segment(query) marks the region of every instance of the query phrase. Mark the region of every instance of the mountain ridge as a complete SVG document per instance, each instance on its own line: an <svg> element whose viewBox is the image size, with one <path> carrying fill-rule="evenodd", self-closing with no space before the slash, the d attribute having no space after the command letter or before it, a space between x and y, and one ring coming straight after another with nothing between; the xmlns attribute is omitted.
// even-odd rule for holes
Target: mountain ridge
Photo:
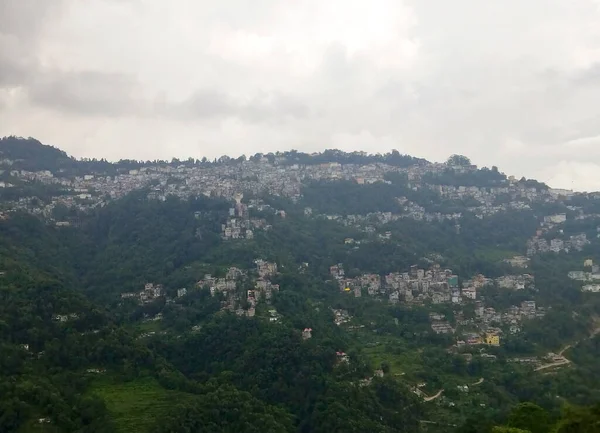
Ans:
<svg viewBox="0 0 600 433"><path fill-rule="evenodd" d="M118 161L107 161L106 159L86 158L77 159L56 147L44 144L33 138L25 138L14 136L0 137L0 154L9 159L20 159L21 154L19 147L23 147L32 151L36 150L41 154L55 153L55 159L59 156L73 164L78 164L88 169L101 171L106 169L110 166L118 166L122 165L126 168L156 165L203 164L223 164L247 161L264 161L281 165L292 165L296 164L309 165L332 163L366 165L364 164L383 163L402 167L432 165L444 165L470 171L479 169L468 158L462 155L453 155L444 163L434 163L425 159L399 153L396 149L384 154L372 154L362 151L345 152L337 149L326 149L321 152L306 153L295 150L265 154L257 153L247 158L244 154L236 158L224 155L211 161L206 158L198 159L190 158L182 160L174 158L170 161L164 160L148 160L122 159ZM496 167L489 168L483 167L478 170L489 170L501 174ZM545 184L530 180L533 184L548 188ZM45 169L46 164L41 164L39 169ZM525 182L528 180L523 177L518 181ZM101 164L95 167L93 163Z"/></svg>

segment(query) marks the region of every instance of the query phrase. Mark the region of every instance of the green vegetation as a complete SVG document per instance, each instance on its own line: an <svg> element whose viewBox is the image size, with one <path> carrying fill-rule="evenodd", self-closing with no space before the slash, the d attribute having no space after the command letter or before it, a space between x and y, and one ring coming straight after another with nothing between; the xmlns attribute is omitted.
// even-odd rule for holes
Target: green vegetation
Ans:
<svg viewBox="0 0 600 433"><path fill-rule="evenodd" d="M504 427L496 426L492 428L491 433L567 433L571 432L588 433L599 431L600 425L600 407L577 407L567 406L559 418L552 420L550 415L542 408L529 402L515 406L509 416L508 426Z"/></svg>
<svg viewBox="0 0 600 433"><path fill-rule="evenodd" d="M570 219L563 228L547 235L567 237L585 231L593 241L581 251L533 256L526 270L517 270L502 260L526 252L526 243L540 225L540 214L563 211L566 205L535 204L520 210L508 210L481 218L474 215L470 200L444 200L436 187L414 190L405 175L387 174L385 181L364 185L348 181L307 182L298 200L258 194L252 196L273 208L251 209L251 216L264 218L270 229L257 230L253 238L224 241L220 234L232 203L216 197L150 199L144 189L84 213L61 205L51 211L55 219L79 219L77 226L60 228L26 212L15 212L0 220L0 432L216 432L341 432L574 433L599 431L600 370L596 359L600 351L600 300L596 293L582 293L580 282L568 278L568 271L580 269L584 259L599 254L596 222ZM413 264L425 270L435 263L459 276L460 285L479 274L494 278L513 273L532 273L536 285L512 291L493 281L478 290L478 299L499 313L533 299L544 314L524 319L514 333L502 324L502 345L459 344L457 335L434 332L430 312L459 333L475 332L476 301L434 303L431 299L392 304L384 293L342 292L329 267L342 262L348 278L408 272ZM114 174L151 164L138 161L78 161L38 142L10 137L1 141L2 157L13 160L18 170L50 170L65 177L90 173ZM330 151L315 156L294 152L250 156L250 160L285 158L286 164L386 163L398 167L416 167L424 162L395 152L380 156ZM492 187L508 181L496 168L476 170L464 156L452 156L447 170L429 179L432 184ZM35 196L43 202L61 191L46 184L24 183L0 195L0 201ZM462 213L460 220L404 218L401 196L431 213ZM231 266L241 269L234 298L197 282L224 278ZM262 293L252 310L249 292L267 280L278 287L269 299ZM230 157L213 162L196 160L156 162L164 166L234 164ZM256 258L277 263L279 272L262 280L258 275ZM147 282L163 286L164 293L142 303L138 295ZM537 369L526 362L546 357L550 352L566 357L564 361ZM384 212L402 216L381 222L375 214ZM598 208L593 199L577 199L587 209ZM524 187L545 187L523 179ZM275 215L274 209L285 210L286 218ZM340 220L328 219L324 215L340 215Z"/></svg>
<svg viewBox="0 0 600 433"><path fill-rule="evenodd" d="M174 402L182 403L191 398L189 395L181 392L171 391L164 388L155 379L148 377L125 382L120 378L103 377L93 380L88 390L88 394L101 398L105 403L108 412L114 421L117 432L145 432L155 424L156 420L162 418L169 413Z"/></svg>

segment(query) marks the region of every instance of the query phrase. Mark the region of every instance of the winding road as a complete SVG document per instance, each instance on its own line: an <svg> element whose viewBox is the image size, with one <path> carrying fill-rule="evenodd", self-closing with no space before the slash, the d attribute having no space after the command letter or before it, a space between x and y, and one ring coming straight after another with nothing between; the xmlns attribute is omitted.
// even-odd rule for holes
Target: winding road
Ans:
<svg viewBox="0 0 600 433"><path fill-rule="evenodd" d="M426 402L432 401L440 397L444 391L444 389L440 389L435 395L427 397L424 393L421 392L420 395L424 398L422 399ZM470 384L470 386L474 386L483 383L485 379L482 377L476 382Z"/></svg>
<svg viewBox="0 0 600 433"><path fill-rule="evenodd" d="M427 402L432 401L440 397L442 394L444 390L445 389L441 389L434 395L430 397L424 397L424 401Z"/></svg>
<svg viewBox="0 0 600 433"><path fill-rule="evenodd" d="M550 368L562 366L567 365L572 362L564 356L565 352L582 341L587 340L592 338L596 335L600 333L600 325L592 331L588 337L567 345L559 351L558 356L563 357L563 360L543 365L538 367L533 370L538 371L544 370Z"/></svg>

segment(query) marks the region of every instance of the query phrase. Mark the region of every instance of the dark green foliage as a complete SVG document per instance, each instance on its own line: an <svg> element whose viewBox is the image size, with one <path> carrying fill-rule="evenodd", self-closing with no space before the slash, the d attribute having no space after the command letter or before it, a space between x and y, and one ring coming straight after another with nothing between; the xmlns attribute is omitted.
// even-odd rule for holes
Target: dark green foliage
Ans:
<svg viewBox="0 0 600 433"><path fill-rule="evenodd" d="M201 198L187 202L170 196L165 203L146 199L143 194L133 194L117 204L110 205L100 211L84 229L88 234L94 253L90 263L83 263L81 268L89 271L82 277L92 296L104 296L129 291L139 291L147 281L163 281L167 276L188 263L201 259L221 241L218 235L220 213L225 212L228 206L224 201ZM210 216L194 217L194 212L206 213Z"/></svg>
<svg viewBox="0 0 600 433"><path fill-rule="evenodd" d="M527 188L533 188L537 190L538 191L547 190L550 188L545 183L532 179L527 179L523 177L518 181L519 185L523 186Z"/></svg>
<svg viewBox="0 0 600 433"><path fill-rule="evenodd" d="M492 429L492 433L531 433L530 431L512 427L499 427L497 426Z"/></svg>
<svg viewBox="0 0 600 433"><path fill-rule="evenodd" d="M277 152L277 154L270 153L266 155L260 154L255 154L248 159L255 162L264 156L271 162L275 161L276 157L285 157L285 165L296 164L311 165L332 163L347 164L363 164L384 163L395 166L402 167L407 167L417 165L421 165L427 161L423 159L412 157L408 155L400 154L397 150L384 154L367 154L364 152L353 152L349 153L334 149L328 149L323 152L315 155L292 150L288 152Z"/></svg>
<svg viewBox="0 0 600 433"><path fill-rule="evenodd" d="M510 415L508 426L504 427L494 427L490 433L595 433L600 431L600 406L583 407L567 406L564 408L561 417L556 421L551 421L549 415L540 407L530 403L524 403L514 407Z"/></svg>
<svg viewBox="0 0 600 433"><path fill-rule="evenodd" d="M522 403L513 408L508 419L508 426L528 431L532 433L546 433L549 431L550 423L550 416L544 409L532 403Z"/></svg>
<svg viewBox="0 0 600 433"><path fill-rule="evenodd" d="M368 213L378 211L399 213L400 207L394 199L396 192L393 186L383 183L379 183L368 185L360 185L354 182L346 181L339 182L314 182L303 189L303 195L302 204L315 209L324 214L340 214L342 215L353 214L363 215Z"/></svg>
<svg viewBox="0 0 600 433"><path fill-rule="evenodd" d="M385 381L376 381L372 386L364 387L349 385L338 385L330 387L326 393L316 404L309 431L317 433L336 432L350 432L357 433L369 431L386 432L409 432L418 431L419 421L422 411L415 397L398 388L396 384Z"/></svg>
<svg viewBox="0 0 600 433"><path fill-rule="evenodd" d="M461 231L460 236L469 246L481 248L485 246L492 249L505 250L517 252L524 252L525 241L534 233L537 227L537 222L535 216L530 212L511 211L496 214L487 218L481 219L467 215L461 222Z"/></svg>
<svg viewBox="0 0 600 433"><path fill-rule="evenodd" d="M28 171L38 171L43 170L58 171L71 168L75 166L77 162L62 151L57 148L43 144L32 138L25 139L12 136L8 137L0 138L0 150L2 157L14 161L14 169L22 169Z"/></svg>
<svg viewBox="0 0 600 433"><path fill-rule="evenodd" d="M320 393L324 388L324 376L331 372L335 358L335 351L330 344L323 347L312 341L303 343L299 332L282 326L264 324L256 321L226 316L203 327L200 333L192 336L182 342L163 348L163 355L189 377L199 379L231 371L230 378L234 384L245 390L251 391L258 397L273 404L286 402L288 407L296 413L302 412L307 401Z"/></svg>
<svg viewBox="0 0 600 433"><path fill-rule="evenodd" d="M165 324L179 332L185 332L193 326L205 320L220 310L221 306L219 297L212 297L209 291L205 289L203 290L193 291L175 303L167 306L162 310L164 315Z"/></svg>
<svg viewBox="0 0 600 433"><path fill-rule="evenodd" d="M596 405L592 407L566 407L562 418L558 423L553 433L594 433L600 431L600 405Z"/></svg>
<svg viewBox="0 0 600 433"><path fill-rule="evenodd" d="M453 154L448 158L447 163L448 165L455 166L460 166L467 167L471 165L471 162L469 158L463 155Z"/></svg>
<svg viewBox="0 0 600 433"><path fill-rule="evenodd" d="M572 313L564 311L551 311L541 319L535 321L531 321L526 324L525 332L528 337L543 347L553 350L559 350L564 341L574 341L588 335L588 325L586 321L583 317L574 316Z"/></svg>
<svg viewBox="0 0 600 433"><path fill-rule="evenodd" d="M158 426L153 429L153 433L186 433L205 432L242 433L290 433L295 431L291 416L284 411L273 406L269 406L245 392L241 392L230 386L224 386L184 403L175 404L168 415L159 421Z"/></svg>
<svg viewBox="0 0 600 433"><path fill-rule="evenodd" d="M465 172L457 171L450 167L440 174L429 174L425 175L423 180L428 183L436 185L467 186L488 187L501 186L505 185L507 179L505 174L501 173L495 168L491 169L485 168Z"/></svg>

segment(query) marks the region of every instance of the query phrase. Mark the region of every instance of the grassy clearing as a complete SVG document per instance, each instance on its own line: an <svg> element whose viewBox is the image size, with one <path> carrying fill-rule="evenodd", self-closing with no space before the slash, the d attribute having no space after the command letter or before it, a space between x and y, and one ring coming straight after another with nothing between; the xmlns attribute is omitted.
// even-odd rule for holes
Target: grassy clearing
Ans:
<svg viewBox="0 0 600 433"><path fill-rule="evenodd" d="M152 426L157 418L167 412L170 407L185 398L189 398L189 394L166 390L153 378L144 378L129 382L117 382L110 378L103 378L92 384L90 392L104 400L108 410L115 422L118 432L128 433L145 432Z"/></svg>
<svg viewBox="0 0 600 433"><path fill-rule="evenodd" d="M363 343L362 348L363 352L368 356L372 363L373 367L378 368L384 362L390 366L391 374L401 376L410 380L421 368L420 354L415 350L406 349L398 340L392 337L382 336L371 336L368 343Z"/></svg>
<svg viewBox="0 0 600 433"><path fill-rule="evenodd" d="M143 322L136 323L134 327L132 328L138 333L153 332L157 332L161 330L162 328L162 323L159 321L141 321Z"/></svg>
<svg viewBox="0 0 600 433"><path fill-rule="evenodd" d="M481 248L483 249L478 249L473 252L475 256L483 260L494 262L499 262L505 259L520 255L520 253L515 251L503 250L496 249L492 248Z"/></svg>

